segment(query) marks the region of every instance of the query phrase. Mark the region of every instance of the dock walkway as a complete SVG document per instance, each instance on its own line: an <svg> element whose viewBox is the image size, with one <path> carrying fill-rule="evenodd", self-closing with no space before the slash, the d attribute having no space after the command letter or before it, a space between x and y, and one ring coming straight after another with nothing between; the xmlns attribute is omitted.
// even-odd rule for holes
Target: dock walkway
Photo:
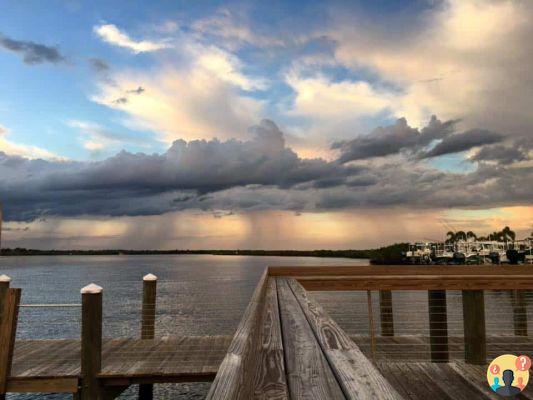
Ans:
<svg viewBox="0 0 533 400"><path fill-rule="evenodd" d="M159 383L212 381L231 341L231 336L187 336L164 339L120 339L104 340L102 352L102 368L98 376L103 386L119 386L143 383ZM17 340L16 342L11 373L8 383L8 391L18 392L33 391L41 391L44 384L49 391L73 393L77 392L81 377L81 344L80 340L57 339L59 340Z"/></svg>
<svg viewBox="0 0 533 400"><path fill-rule="evenodd" d="M499 399L486 383L487 357L509 349L526 355L533 347L527 333L526 315L517 314L515 330L521 335L513 339L487 336L485 330L482 289L533 289L533 270L526 268L455 267L448 269L429 267L397 267L391 279L391 267L268 268L260 280L233 337L217 336L155 338L155 279L146 284L142 334L140 339L101 339L102 291L90 286L82 295L82 340L14 340L20 289L5 288L1 294L0 342L10 344L0 352L0 400L4 392L66 392L81 400L113 399L132 384L140 384L139 399L152 399L153 383L213 381L207 399L212 400L267 399L286 400L333 399L413 399ZM385 336L373 334L369 337L348 336L308 292L314 290L431 290L429 318L433 337L395 337L391 326ZM464 338L434 334L436 328L444 330L446 309L438 292L448 289L463 290ZM418 360L404 361L401 354L389 352L393 342L401 345L406 354L412 346L427 346L429 359L437 362ZM449 350L464 351L465 360L449 359ZM517 398L533 400L532 391L527 388ZM492 342L496 346L487 351Z"/></svg>

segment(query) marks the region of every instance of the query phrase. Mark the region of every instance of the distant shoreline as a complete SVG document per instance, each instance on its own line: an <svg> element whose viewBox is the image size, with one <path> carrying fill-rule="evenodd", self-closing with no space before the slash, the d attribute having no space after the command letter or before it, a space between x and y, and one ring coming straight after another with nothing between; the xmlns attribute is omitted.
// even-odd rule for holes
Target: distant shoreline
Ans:
<svg viewBox="0 0 533 400"><path fill-rule="evenodd" d="M247 250L241 250L237 249L231 250L177 250L127 250L119 249L97 250L43 250L19 248L12 249L8 248L0 250L0 256L86 256L111 255L194 255L261 256L304 257L335 258L368 259L378 262L393 262L401 257L401 252L406 248L406 244L402 243L376 249L358 250Z"/></svg>

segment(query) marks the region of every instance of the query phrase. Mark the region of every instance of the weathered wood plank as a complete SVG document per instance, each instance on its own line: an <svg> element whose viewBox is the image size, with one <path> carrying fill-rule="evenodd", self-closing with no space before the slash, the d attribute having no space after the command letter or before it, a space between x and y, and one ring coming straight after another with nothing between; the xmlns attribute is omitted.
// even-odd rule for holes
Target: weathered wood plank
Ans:
<svg viewBox="0 0 533 400"><path fill-rule="evenodd" d="M513 312L514 332L516 336L528 336L527 317L526 296L524 291L518 290L514 290L511 295L511 304L513 308Z"/></svg>
<svg viewBox="0 0 533 400"><path fill-rule="evenodd" d="M448 274L436 275L423 274L419 275L412 275L392 274L388 276L377 274L370 274L366 275L318 276L297 276L297 279L304 288L309 291L338 291L361 290L499 290L522 289L533 289L533 276L529 274L499 275L487 275L483 276L471 275L452 275Z"/></svg>
<svg viewBox="0 0 533 400"><path fill-rule="evenodd" d="M260 346L258 350L261 354L255 373L253 399L268 399L283 400L288 399L288 389L284 364L284 351L282 341L281 327L277 294L277 287L275 278L269 278L267 284L267 289L265 297L265 303L262 315L260 335L261 335Z"/></svg>
<svg viewBox="0 0 533 400"><path fill-rule="evenodd" d="M132 339L115 339L103 341L102 360L102 370L98 377L122 377L130 375L137 378L146 377L165 376L172 377L200 375L207 373L214 377L221 363L232 340L231 336L190 336L150 340ZM49 339L45 340L20 340L16 341L11 378L45 378L76 377L80 376L80 341L69 339ZM130 369L133 364L137 365L139 369Z"/></svg>
<svg viewBox="0 0 533 400"><path fill-rule="evenodd" d="M343 392L333 373L323 352L299 304L286 279L277 278L277 285L282 327L282 333L290 396L291 400L303 399L307 400L318 399L345 399Z"/></svg>
<svg viewBox="0 0 533 400"><path fill-rule="evenodd" d="M464 336L465 346L465 361L472 364L484 365L486 362L486 336L485 317L484 294L482 290L464 290L462 293L463 315Z"/></svg>
<svg viewBox="0 0 533 400"><path fill-rule="evenodd" d="M466 381L454 370L447 364L424 363L421 373L425 374L427 380L432 384L441 388L452 400L471 400L480 397L480 393L471 383Z"/></svg>
<svg viewBox="0 0 533 400"><path fill-rule="evenodd" d="M157 290L157 277L152 274L148 274L143 279L143 295L142 306L141 329L141 339L153 339L155 335L156 298ZM139 400L149 400L153 399L153 385L149 384L141 384L139 387Z"/></svg>
<svg viewBox="0 0 533 400"><path fill-rule="evenodd" d="M394 336L394 320L393 315L392 296L392 292L389 290L380 290L379 293L380 315L381 331L381 336Z"/></svg>
<svg viewBox="0 0 533 400"><path fill-rule="evenodd" d="M301 307L303 313L307 319L335 375L341 386L346 397L350 399L402 399L399 394L364 355L357 346L348 336L327 314L319 304L309 298L303 288L293 279L288 279L287 281Z"/></svg>
<svg viewBox="0 0 533 400"><path fill-rule="evenodd" d="M81 400L93 400L100 399L101 396L99 383L96 376L101 372L102 349L102 288L95 285L89 285L81 290L82 296L82 324L81 347L81 373L82 377Z"/></svg>
<svg viewBox="0 0 533 400"><path fill-rule="evenodd" d="M531 277L533 274L533 269L527 266L509 266L501 265L497 266L483 265L454 266L444 265L432 265L428 266L418 265L368 265L364 266L270 266L268 269L270 276L300 277L309 276L347 276L366 275L381 276L400 275L409 276L432 275L489 276L489 275L504 276L509 276L518 275Z"/></svg>
<svg viewBox="0 0 533 400"><path fill-rule="evenodd" d="M466 364L462 362L455 362L449 364L450 368L455 371L460 378L467 382L486 398L493 400L501 400L502 397L494 392L488 385L486 381L486 371L485 367L478 366L474 365Z"/></svg>
<svg viewBox="0 0 533 400"><path fill-rule="evenodd" d="M448 345L447 309L446 296L446 291L436 290L429 290L428 295L429 321L430 335L431 359L434 362L448 362L449 358Z"/></svg>
<svg viewBox="0 0 533 400"><path fill-rule="evenodd" d="M225 399L229 400L248 399L251 397L254 367L256 365L258 353L253 351L257 346L259 339L259 322L261 315L268 276L266 269L255 290L251 300L245 311L226 355L223 361L207 396L207 400L216 400Z"/></svg>
<svg viewBox="0 0 533 400"><path fill-rule="evenodd" d="M78 389L78 378L10 378L8 382L8 392L17 393L75 393Z"/></svg>
<svg viewBox="0 0 533 400"><path fill-rule="evenodd" d="M4 292L3 309L0 318L0 394L6 394L8 377L10 376L11 371L16 332L17 326L18 312L21 295L21 289L15 289L9 288Z"/></svg>

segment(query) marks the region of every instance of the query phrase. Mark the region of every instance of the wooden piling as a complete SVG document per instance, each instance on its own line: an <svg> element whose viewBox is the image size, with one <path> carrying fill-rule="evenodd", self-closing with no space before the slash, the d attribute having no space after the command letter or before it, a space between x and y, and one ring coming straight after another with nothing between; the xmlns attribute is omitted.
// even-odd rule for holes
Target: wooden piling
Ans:
<svg viewBox="0 0 533 400"><path fill-rule="evenodd" d="M81 289L82 299L82 326L81 349L81 371L82 379L81 400L96 400L101 398L101 389L97 377L101 370L102 338L102 295L103 289L95 284L91 284Z"/></svg>
<svg viewBox="0 0 533 400"><path fill-rule="evenodd" d="M379 293L380 315L381 331L381 336L394 336L394 323L392 301L392 292L389 290L380 290Z"/></svg>
<svg viewBox="0 0 533 400"><path fill-rule="evenodd" d="M153 339L155 335L156 296L157 290L157 277L152 274L148 274L143 277L143 298L142 309L141 332L141 339ZM149 400L153 399L153 384L139 384L139 400Z"/></svg>
<svg viewBox="0 0 533 400"><path fill-rule="evenodd" d="M447 315L446 292L445 290L428 290L428 297L429 318L430 338L430 342L431 362L448 362L449 358L448 336L447 323Z"/></svg>
<svg viewBox="0 0 533 400"><path fill-rule="evenodd" d="M486 339L485 318L484 295L483 290L463 290L462 293L465 353L465 361L472 364L483 365L486 363Z"/></svg>
<svg viewBox="0 0 533 400"><path fill-rule="evenodd" d="M9 281L2 283L2 299L0 321L0 399L5 399L5 394L7 390L7 385L11 370L15 341L19 307L21 294L21 289L12 289L8 287Z"/></svg>
<svg viewBox="0 0 533 400"><path fill-rule="evenodd" d="M527 319L527 310L525 298L525 294L523 290L513 290L511 294L512 298L513 315L514 329L515 336L528 336Z"/></svg>

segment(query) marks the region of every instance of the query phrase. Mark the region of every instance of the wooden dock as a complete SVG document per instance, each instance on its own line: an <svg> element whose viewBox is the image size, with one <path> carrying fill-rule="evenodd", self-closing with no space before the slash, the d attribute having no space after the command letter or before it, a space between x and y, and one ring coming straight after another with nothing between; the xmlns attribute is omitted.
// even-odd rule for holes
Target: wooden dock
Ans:
<svg viewBox="0 0 533 400"><path fill-rule="evenodd" d="M207 399L261 399L500 399L486 384L486 366L490 358L505 352L532 354L533 342L527 335L527 313L524 305L517 308L514 328L515 336L506 337L486 335L483 290L500 289L523 290L533 289L533 269L529 267L501 267L382 266L376 267L268 267L260 280L233 337L219 336L155 337L156 295L156 278L149 274L144 281L141 337L134 339L102 339L102 289L92 284L82 290L82 321L81 340L15 340L20 289L11 289L8 282L0 281L0 395L7 392L70 392L77 399L113 399L132 384L140 384L139 399L151 399L153 385L159 383L213 381ZM368 336L348 336L309 293L313 290L380 290L381 332L372 331ZM391 290L419 290L428 292L430 336L395 336ZM445 290L462 290L464 337L447 335ZM533 400L532 389L526 388L519 398ZM374 316L369 312L370 327Z"/></svg>

